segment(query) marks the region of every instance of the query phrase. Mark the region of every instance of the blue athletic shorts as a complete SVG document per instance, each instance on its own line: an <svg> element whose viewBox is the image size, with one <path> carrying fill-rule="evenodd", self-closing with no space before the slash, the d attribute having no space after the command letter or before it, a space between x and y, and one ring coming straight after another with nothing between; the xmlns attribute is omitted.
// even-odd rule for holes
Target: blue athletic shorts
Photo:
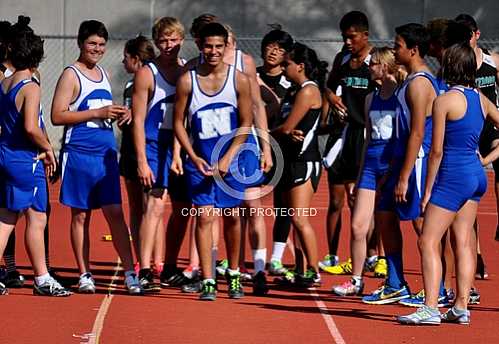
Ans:
<svg viewBox="0 0 499 344"><path fill-rule="evenodd" d="M169 177L170 169L172 161L172 146L169 141L163 140L158 141L146 141L146 155L149 166L155 178L155 182L152 188L168 188Z"/></svg>
<svg viewBox="0 0 499 344"><path fill-rule="evenodd" d="M47 212L48 206L48 189L46 177L45 170L43 163L41 161L36 165L34 174L35 178L35 185L33 203L31 207L35 210L41 212Z"/></svg>
<svg viewBox="0 0 499 344"><path fill-rule="evenodd" d="M457 213L468 200L472 200L478 202L486 191L487 187L487 178L482 168L480 166L480 170L473 173L446 173L442 171L438 174L438 178L433 187L431 197L429 202L443 208Z"/></svg>
<svg viewBox="0 0 499 344"><path fill-rule="evenodd" d="M384 185L381 190L380 200L378 206L378 210L383 211L392 211L396 212L400 220L414 220L421 216L421 201L423 194L425 185L427 168L427 157L417 158L417 159L408 181L408 189L406 195L407 202L401 203L395 202L394 191L399 179L400 172L403 163L403 159L399 159L392 168Z"/></svg>
<svg viewBox="0 0 499 344"><path fill-rule="evenodd" d="M372 146L370 145L367 150L365 155L363 169L361 170L360 177L357 187L360 189L376 190L380 179L387 173L391 159L392 149L387 145L382 145Z"/></svg>
<svg viewBox="0 0 499 344"><path fill-rule="evenodd" d="M0 207L16 212L28 209L33 206L35 201L39 195L37 195L35 172L38 165L42 165L42 161L34 161L35 153L31 151L14 149L4 145L0 145ZM43 172L43 165L41 167Z"/></svg>
<svg viewBox="0 0 499 344"><path fill-rule="evenodd" d="M121 203L120 177L116 151L110 149L105 156L99 156L73 151L63 151L61 160L62 168L62 174L60 198L60 202L67 206L80 209L97 209L103 206Z"/></svg>
<svg viewBox="0 0 499 344"><path fill-rule="evenodd" d="M185 165L184 171L188 180L189 195L193 205L200 206L206 206L211 205L217 208L231 208L238 207L244 200L245 184L239 180L241 180L240 176L235 176L230 172L221 180L215 180L215 178L211 176L204 176L201 172L197 170L196 166L188 159ZM236 170L238 165L236 164Z"/></svg>
<svg viewBox="0 0 499 344"><path fill-rule="evenodd" d="M245 184L246 188L252 187L256 187L260 186L266 182L267 177L260 168L260 158L261 152L260 147L255 136L251 134L248 138L246 142L241 146L239 151L240 157L238 160L239 162L240 174L244 177L242 181Z"/></svg>

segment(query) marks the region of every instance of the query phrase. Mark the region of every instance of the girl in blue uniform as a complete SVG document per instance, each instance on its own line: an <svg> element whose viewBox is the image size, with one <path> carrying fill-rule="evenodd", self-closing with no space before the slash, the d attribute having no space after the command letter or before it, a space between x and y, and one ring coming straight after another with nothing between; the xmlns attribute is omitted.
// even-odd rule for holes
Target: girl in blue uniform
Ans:
<svg viewBox="0 0 499 344"><path fill-rule="evenodd" d="M33 293L37 295L52 296L67 296L72 294L62 287L49 273L45 262L44 231L47 221L47 192L45 183L38 184L40 174L44 180L45 172L41 164L45 165L45 169L50 177L55 172L56 160L51 146L40 125L40 86L32 80L32 73L38 66L43 56L43 41L30 30L26 30L27 24L19 23L18 27L13 31L8 56L15 70L13 74L2 81L0 92L0 181L0 257L2 256L5 246L21 212L25 213L27 226L25 236L26 245L33 268L35 277ZM7 292L4 284L0 283L0 295Z"/></svg>
<svg viewBox="0 0 499 344"><path fill-rule="evenodd" d="M395 131L395 118L398 102L395 92L399 81L402 81L403 77L399 67L396 63L392 50L387 47L374 49L371 56L370 69L372 80L381 81L381 87L367 96L365 105L366 111L366 123L371 124L366 126L367 130L364 151L363 163L359 179L357 183L357 193L352 218L351 252L352 256L352 278L346 282L333 288L334 293L341 296L358 295L362 293L363 287L362 275L366 253L369 228L375 208L375 201L376 193L383 181L388 170L393 154L393 135Z"/></svg>
<svg viewBox="0 0 499 344"><path fill-rule="evenodd" d="M489 117L494 123L499 124L499 112L494 105L476 89L476 59L472 48L467 44L455 44L445 51L442 63L442 76L450 86L450 90L436 99L433 108L433 131L425 190L421 205L424 215L423 231L420 241L423 275L426 298L425 305L410 315L398 317L398 321L405 324L425 324L438 325L442 321L469 324L471 315L467 309L470 288L474 279L476 255L474 247L473 224L476 216L479 200L486 190L487 182L480 157L477 152L479 139L485 118ZM448 228L451 228L452 242L456 258L457 295L453 307L441 315L437 308L442 269L440 254L440 240Z"/></svg>

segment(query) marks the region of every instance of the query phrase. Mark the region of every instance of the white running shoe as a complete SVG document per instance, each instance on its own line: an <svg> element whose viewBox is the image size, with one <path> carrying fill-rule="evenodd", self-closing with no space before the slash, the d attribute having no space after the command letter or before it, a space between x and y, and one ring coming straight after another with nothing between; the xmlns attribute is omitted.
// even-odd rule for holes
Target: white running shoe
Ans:
<svg viewBox="0 0 499 344"><path fill-rule="evenodd" d="M94 294L96 290L95 283L91 273L88 272L83 274L79 277L78 290L79 293Z"/></svg>

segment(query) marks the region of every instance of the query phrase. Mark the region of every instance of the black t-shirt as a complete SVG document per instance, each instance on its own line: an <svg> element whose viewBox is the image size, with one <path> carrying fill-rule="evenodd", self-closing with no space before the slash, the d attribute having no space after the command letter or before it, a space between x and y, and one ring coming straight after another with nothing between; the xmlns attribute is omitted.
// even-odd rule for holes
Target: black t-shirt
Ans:
<svg viewBox="0 0 499 344"><path fill-rule="evenodd" d="M259 66L261 67L257 67L257 72L259 76L266 85L282 100L286 94L287 90L291 85L291 84L286 78L283 73L274 76L268 75L264 72L263 66Z"/></svg>
<svg viewBox="0 0 499 344"><path fill-rule="evenodd" d="M360 67L356 69L351 68L350 64L351 54L345 54L340 52L340 54L344 54L341 64L337 71L332 76L328 82L328 88L334 92L341 86L341 96L343 103L347 109L348 115L347 119L350 124L359 127L365 127L365 116L364 111L365 99L368 94L375 90L376 86L375 82L371 80L369 69L370 53L366 58Z"/></svg>
<svg viewBox="0 0 499 344"><path fill-rule="evenodd" d="M495 105L497 101L496 82L497 72L497 67L494 62L491 56L487 50L482 50L483 56L482 64L476 73L476 85L485 96Z"/></svg>

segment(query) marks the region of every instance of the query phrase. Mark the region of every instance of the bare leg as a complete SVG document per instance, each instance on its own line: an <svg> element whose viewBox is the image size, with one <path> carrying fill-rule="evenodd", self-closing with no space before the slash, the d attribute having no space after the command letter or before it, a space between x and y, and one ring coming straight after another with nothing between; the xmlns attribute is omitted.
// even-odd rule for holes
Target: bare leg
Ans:
<svg viewBox="0 0 499 344"><path fill-rule="evenodd" d="M328 242L329 254L333 255L337 255L342 223L342 210L344 202L344 194L345 196L344 186L340 184L334 184L329 186L329 203L326 226L327 224L327 236Z"/></svg>
<svg viewBox="0 0 499 344"><path fill-rule="evenodd" d="M3 257L4 251L10 236L14 228L18 218L18 214L10 211L4 208L0 208L0 257Z"/></svg>
<svg viewBox="0 0 499 344"><path fill-rule="evenodd" d="M149 269L153 250L155 237L158 230L158 226L164 214L165 205L167 194L166 189L154 189L148 192L145 210L140 228L140 269Z"/></svg>
<svg viewBox="0 0 499 344"><path fill-rule="evenodd" d="M72 216L71 221L71 240L73 251L78 267L80 274L86 273L90 270L89 261L89 227L91 216L91 210L87 210L74 208L71 208L71 212Z"/></svg>
<svg viewBox="0 0 499 344"><path fill-rule="evenodd" d="M241 231L241 223L238 216L231 214L233 215L223 217L224 221L224 235L227 252L227 256L229 264L229 268L232 270L236 270L238 268L240 251Z"/></svg>
<svg viewBox="0 0 499 344"><path fill-rule="evenodd" d="M363 271L364 262L366 258L367 240L368 233L372 223L375 201L375 190L359 189L357 193L357 197L353 211L351 231L352 231L351 238L352 272L353 276L361 276Z"/></svg>
<svg viewBox="0 0 499 344"><path fill-rule="evenodd" d="M196 223L196 241L204 279L209 279L213 278L211 266L213 233L212 231L213 223L218 221L217 217L213 215L214 210L213 206L203 206L198 208Z"/></svg>
<svg viewBox="0 0 499 344"><path fill-rule="evenodd" d="M116 204L112 205L107 205L102 207L102 211L110 229L113 239L113 245L121 260L125 271L133 270L133 260L131 247L129 238L128 229L125 222L121 204Z"/></svg>
<svg viewBox="0 0 499 344"><path fill-rule="evenodd" d="M182 209L191 209L191 204L180 202L172 201L172 212L168 221L168 225L166 233L166 244L165 263L171 265L176 265L180 249L186 232L189 227L189 223L190 217L189 215L182 214Z"/></svg>
<svg viewBox="0 0 499 344"><path fill-rule="evenodd" d="M45 253L44 232L47 220L46 212L39 212L30 208L26 212L26 220L25 243L28 254L33 267L35 277L36 276L42 276L48 272L45 259Z"/></svg>
<svg viewBox="0 0 499 344"><path fill-rule="evenodd" d="M476 263L474 232L472 228L477 211L478 203L474 201L469 201L460 209L452 226L452 242L454 247L454 251L456 259L456 269L457 293L455 303L455 307L463 310L467 308L469 297L470 289L473 283Z"/></svg>
<svg viewBox="0 0 499 344"><path fill-rule="evenodd" d="M129 207L129 223L130 231L132 238L133 245L138 262L140 255L139 230L142 219L144 206L143 201L143 189L139 182L129 180L125 180L125 183L127 191Z"/></svg>
<svg viewBox="0 0 499 344"><path fill-rule="evenodd" d="M442 278L441 245L441 240L447 230L455 218L456 213L429 203L425 211L424 224L422 234L419 239L419 245L421 253L421 257L425 294L425 304L433 308L437 308L438 304L439 289Z"/></svg>

